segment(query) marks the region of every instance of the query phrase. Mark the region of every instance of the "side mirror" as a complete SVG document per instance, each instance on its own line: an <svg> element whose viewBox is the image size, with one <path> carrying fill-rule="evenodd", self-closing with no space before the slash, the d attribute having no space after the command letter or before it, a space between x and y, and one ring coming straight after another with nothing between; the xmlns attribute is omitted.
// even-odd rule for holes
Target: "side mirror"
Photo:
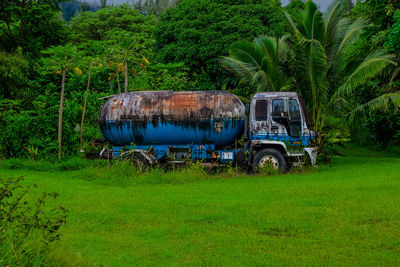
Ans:
<svg viewBox="0 0 400 267"><path fill-rule="evenodd" d="M250 109L250 105L251 104L247 103L245 105L245 114L249 114Z"/></svg>

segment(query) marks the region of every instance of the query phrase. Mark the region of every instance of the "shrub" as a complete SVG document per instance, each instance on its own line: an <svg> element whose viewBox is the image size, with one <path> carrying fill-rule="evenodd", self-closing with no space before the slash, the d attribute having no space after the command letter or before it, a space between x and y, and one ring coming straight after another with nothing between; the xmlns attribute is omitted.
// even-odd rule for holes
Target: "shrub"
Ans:
<svg viewBox="0 0 400 267"><path fill-rule="evenodd" d="M38 266L44 264L48 253L50 244L60 238L60 227L66 223L67 211L62 207L55 208L51 209L47 204L48 198L57 198L57 193L43 193L39 198L34 201L30 200L27 195L31 186L24 188L19 184L24 179L21 177L17 178L0 179L0 266Z"/></svg>
<svg viewBox="0 0 400 267"><path fill-rule="evenodd" d="M0 167L6 169L22 169L36 171L67 171L80 170L85 168L90 167L96 162L94 161L78 157L66 157L65 159L59 160L55 158L51 158L38 160L35 161L31 160L24 160L16 158L10 159L4 159L0 161Z"/></svg>

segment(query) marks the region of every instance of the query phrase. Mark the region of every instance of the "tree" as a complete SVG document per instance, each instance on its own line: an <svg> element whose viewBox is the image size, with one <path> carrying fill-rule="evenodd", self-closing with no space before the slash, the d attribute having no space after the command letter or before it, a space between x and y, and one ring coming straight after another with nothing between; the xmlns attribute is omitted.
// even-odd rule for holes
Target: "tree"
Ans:
<svg viewBox="0 0 400 267"><path fill-rule="evenodd" d="M107 0L100 0L100 4L101 8L105 8L107 5Z"/></svg>
<svg viewBox="0 0 400 267"><path fill-rule="evenodd" d="M127 92L128 88L128 64L137 66L142 63L143 59L149 57L152 51L151 46L153 42L145 33L133 33L126 31L113 30L107 42L108 44L108 57L113 60L117 62L117 82L119 87L119 72L123 70L125 79L124 84L124 91Z"/></svg>
<svg viewBox="0 0 400 267"><path fill-rule="evenodd" d="M127 5L122 5L117 7L109 7L102 9L95 13L85 12L82 13L71 21L71 40L77 44L91 56L99 56L115 62L117 81L118 91L121 92L119 78L120 72L124 72L124 91L127 92L129 83L128 71L141 63L143 56L147 60L153 53L153 40L151 36L155 23L155 16L145 16L141 14Z"/></svg>
<svg viewBox="0 0 400 267"><path fill-rule="evenodd" d="M40 1L30 0L2 0L0 3L0 46L4 49L10 51L15 51L18 47L22 48L24 53L29 53L35 56L39 55L40 50L48 47L52 45L56 45L62 43L65 39L66 29L63 21L59 19L59 0L44 0Z"/></svg>
<svg viewBox="0 0 400 267"><path fill-rule="evenodd" d="M387 41L386 43L390 50L397 55L400 56L400 10L398 10L395 14L393 18L394 18L394 23L391 28L388 35Z"/></svg>
<svg viewBox="0 0 400 267"><path fill-rule="evenodd" d="M220 89L225 85L229 88L234 87L233 77L223 70L218 61L219 57L227 54L230 46L233 42L240 40L251 40L255 36L265 33L274 36L281 36L288 29L282 15L278 9L280 1L271 1L253 0L249 1L241 0L235 1L219 0L215 1L209 0L187 0L179 3L175 8L169 9L161 16L160 21L157 25L154 34L156 41L157 59L164 63L173 62L182 62L189 67L195 79L199 80L198 89Z"/></svg>
<svg viewBox="0 0 400 267"><path fill-rule="evenodd" d="M126 4L115 7L108 7L101 9L96 12L83 12L71 20L71 27L70 40L74 43L83 43L87 41L100 41L109 40L113 35L114 30L131 32L131 34L140 33L145 34L146 38L150 39L156 20L154 16L145 16L141 14L136 10L132 9L129 5Z"/></svg>
<svg viewBox="0 0 400 267"><path fill-rule="evenodd" d="M305 3L305 9L298 18L292 19L291 15L285 14L292 27L292 35L295 40L293 47L294 54L293 58L295 63L293 67L298 89L306 99L312 113L315 129L317 133L317 142L321 147L327 139L332 137L329 131L336 128L329 117L336 117L346 115L353 107L349 106L349 98L359 86L377 75L388 65L393 64L392 56L379 49L370 53L359 61L355 62L350 58L346 57L346 49L356 42L368 24L363 18L352 19L343 16L346 7L341 0L334 1L323 14L319 12L315 4L310 0Z"/></svg>
<svg viewBox="0 0 400 267"><path fill-rule="evenodd" d="M353 18L362 17L366 19L372 23L373 27L369 29L370 34L375 34L379 31L384 30L388 28L392 25L393 21L393 15L396 10L400 8L400 2L393 0L367 0L363 1L358 1L352 10L351 15Z"/></svg>
<svg viewBox="0 0 400 267"><path fill-rule="evenodd" d="M41 59L47 68L50 73L55 71L59 72L61 68L61 84L60 103L59 107L58 130L58 158L62 158L62 138L63 120L64 98L65 91L66 73L68 69L73 69L76 64L75 60L83 58L82 52L78 51L76 47L71 45L52 47L43 52L43 53L49 57ZM75 70L79 73L79 68Z"/></svg>
<svg viewBox="0 0 400 267"><path fill-rule="evenodd" d="M84 11L88 11L95 12L101 8L103 8L102 5L95 2L83 2L80 0L74 0L72 1L64 2L60 4L60 5L62 12L62 16L64 20L69 22L72 18L76 16L80 13ZM103 3L104 0L99 1ZM107 0L106 3L104 4L107 4Z"/></svg>
<svg viewBox="0 0 400 267"><path fill-rule="evenodd" d="M21 48L14 53L9 53L0 51L0 100L4 98L22 98L20 97L25 96L29 93L28 86L28 75L30 71L30 66L28 61L23 57Z"/></svg>
<svg viewBox="0 0 400 267"><path fill-rule="evenodd" d="M240 46L239 52L233 48L230 53L230 57L224 59L223 63L241 77L249 81L256 88L272 88L271 77L282 80L282 73L291 73L293 80L293 88L305 98L312 115L315 130L317 134L317 143L322 148L325 142L330 138L335 139L338 132L338 117L347 115L352 108L348 100L359 86L378 74L388 65L393 63L392 56L379 49L370 53L360 61L352 61L352 57L347 57L346 50L357 41L360 35L367 25L366 21L360 17L354 21L344 15L345 6L341 0L334 1L324 13L319 12L316 5L310 0L305 3L305 9L296 18L286 13L285 14L292 29L291 35L287 43L291 47L286 56L290 58L289 71L284 69L277 71L278 64L272 65L277 48L271 38L257 38L254 44L248 43ZM275 85L278 90L283 88Z"/></svg>
<svg viewBox="0 0 400 267"><path fill-rule="evenodd" d="M132 0L132 7L136 10L145 15L154 15L159 16L165 12L168 9L175 6L177 2L178 1L162 0L140 0L136 1Z"/></svg>
<svg viewBox="0 0 400 267"><path fill-rule="evenodd" d="M86 108L88 95L89 93L90 83L91 79L91 75L92 63L90 63L88 71L88 79L86 91L85 95L83 108L82 113L82 117L80 127L80 149L82 149L83 139L83 138L84 120Z"/></svg>

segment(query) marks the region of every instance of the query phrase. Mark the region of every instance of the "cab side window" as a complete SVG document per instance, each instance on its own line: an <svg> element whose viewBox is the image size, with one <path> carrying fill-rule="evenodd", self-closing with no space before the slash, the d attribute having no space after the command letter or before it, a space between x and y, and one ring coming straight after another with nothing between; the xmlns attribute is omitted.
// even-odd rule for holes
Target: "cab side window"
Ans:
<svg viewBox="0 0 400 267"><path fill-rule="evenodd" d="M282 125L286 128L288 128L289 124L289 122L287 116L287 112L285 112L284 107L284 100L282 99L276 99L272 101L272 120Z"/></svg>
<svg viewBox="0 0 400 267"><path fill-rule="evenodd" d="M267 119L267 101L265 100L257 100L256 103L255 109L255 113L256 121L266 121Z"/></svg>

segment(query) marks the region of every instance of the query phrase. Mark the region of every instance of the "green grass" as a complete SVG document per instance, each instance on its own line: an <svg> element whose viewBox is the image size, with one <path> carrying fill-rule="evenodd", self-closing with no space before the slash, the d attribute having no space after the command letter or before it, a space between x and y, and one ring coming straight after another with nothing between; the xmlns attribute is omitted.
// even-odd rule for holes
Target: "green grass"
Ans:
<svg viewBox="0 0 400 267"><path fill-rule="evenodd" d="M343 151L347 156L335 158L330 166L322 166L318 170L307 173L263 177L240 175L209 176L200 170L183 170L165 174L158 170L138 177L135 173L128 174L129 168L123 165L109 169L92 167L73 171L43 171L0 169L0 177L25 176L27 183L37 183L41 191L57 191L61 197L56 200L70 211L67 225L63 230L62 240L53 246L53 260L67 265L100 264L107 266L150 265L160 266L171 265L252 265L359 265L400 265L400 160L398 156L351 147Z"/></svg>

